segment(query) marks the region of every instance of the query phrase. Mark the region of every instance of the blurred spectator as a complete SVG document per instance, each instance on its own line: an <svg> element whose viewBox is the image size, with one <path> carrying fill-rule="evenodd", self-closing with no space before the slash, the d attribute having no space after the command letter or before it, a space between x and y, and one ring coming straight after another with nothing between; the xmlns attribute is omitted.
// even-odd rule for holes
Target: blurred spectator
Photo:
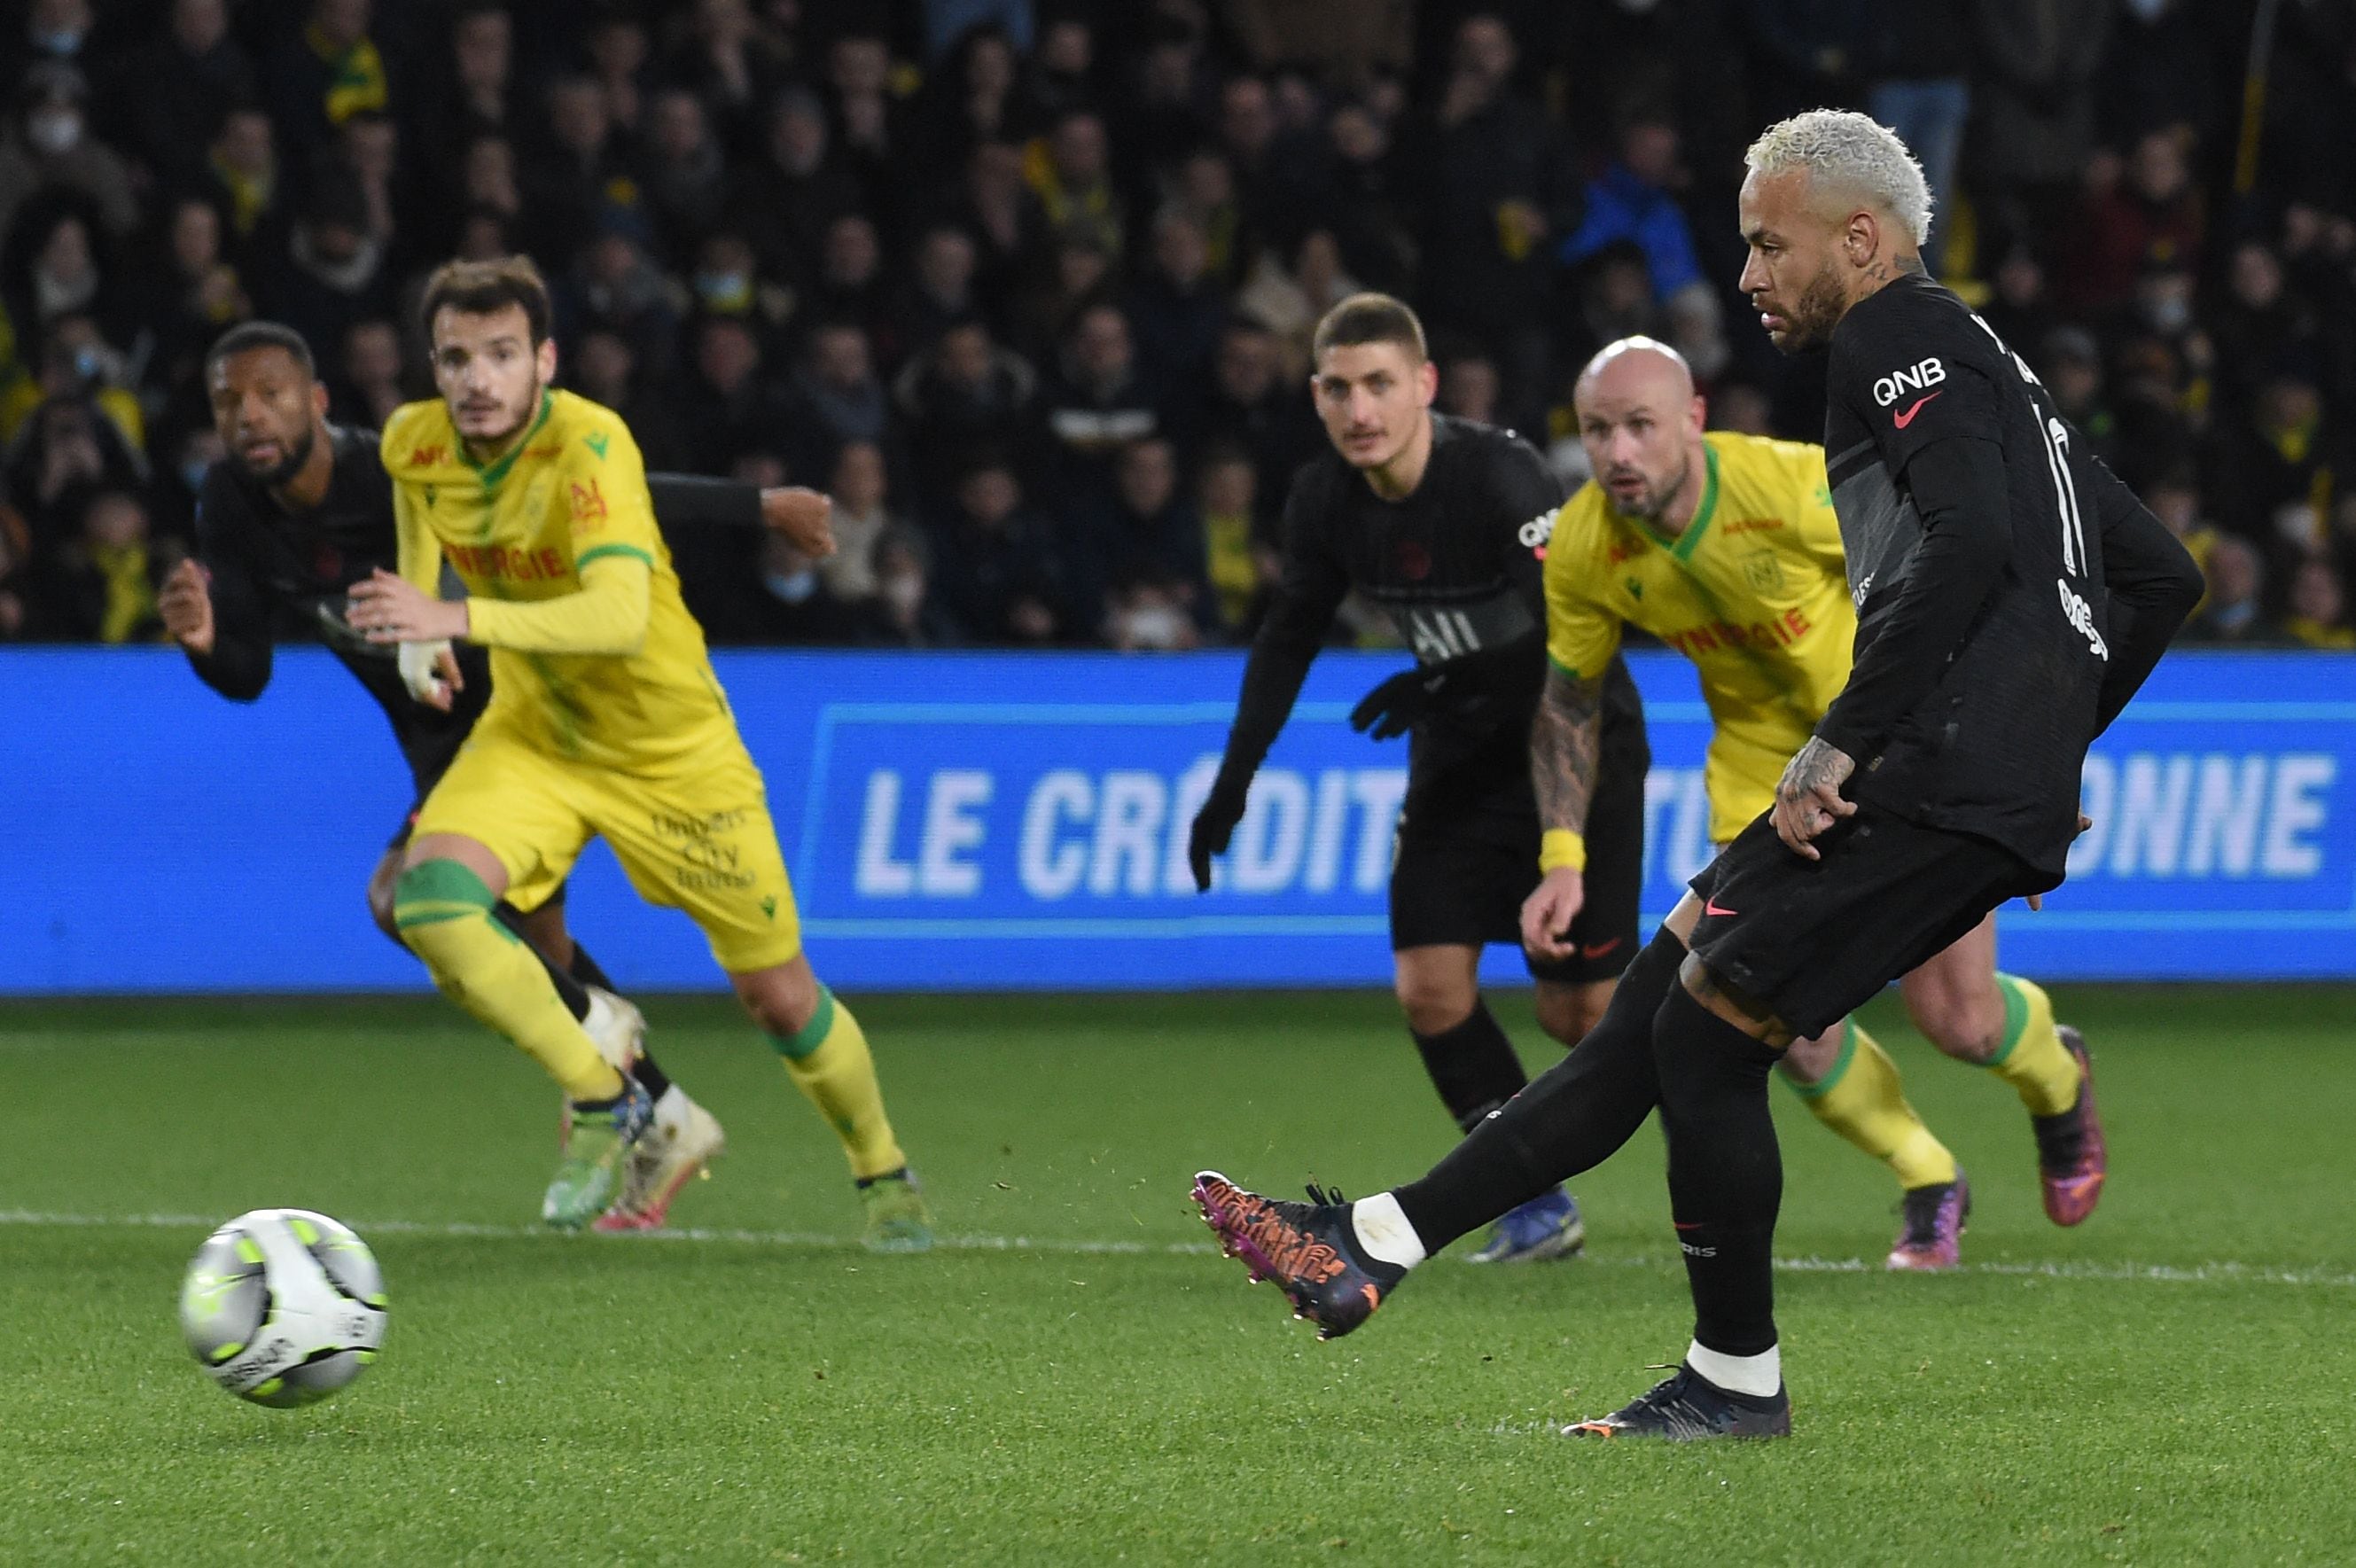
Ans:
<svg viewBox="0 0 2356 1568"><path fill-rule="evenodd" d="M1544 113L1511 85L1519 59L1515 41L1502 18L1483 14L1468 18L1458 29L1450 72L1441 93L1421 194L1425 275L1447 282L1425 301L1428 324L1477 338L1496 355L1511 397L1537 395L1550 383L1547 304L1551 285L1549 237L1562 231L1576 192L1567 177L1573 165Z"/></svg>
<svg viewBox="0 0 2356 1568"><path fill-rule="evenodd" d="M2283 263L2270 245L2253 238L2235 245L2229 261L2225 297L2215 315L2211 335L2215 344L2217 396L2235 403L2246 403L2271 373L2305 365L2319 365L2324 356L2319 325L2309 304L2290 293Z"/></svg>
<svg viewBox="0 0 2356 1568"><path fill-rule="evenodd" d="M692 369L680 402L680 426L691 467L704 473L726 473L749 453L782 454L790 422L783 399L763 375L763 347L749 324L738 317L706 316L696 327L696 349Z"/></svg>
<svg viewBox="0 0 2356 1568"><path fill-rule="evenodd" d="M21 507L35 496L44 510L55 501L69 474L134 489L145 476L145 414L137 397L121 384L125 369L121 356L101 338L96 324L85 316L70 316L54 322L40 347L37 374L16 380L0 396L0 435L10 441L8 494Z"/></svg>
<svg viewBox="0 0 2356 1568"><path fill-rule="evenodd" d="M2284 629L2294 641L2308 647L2339 650L2356 650L2356 630L2347 623L2345 589L2337 567L2326 558L2311 557L2300 563L2293 574Z"/></svg>
<svg viewBox="0 0 2356 1568"><path fill-rule="evenodd" d="M402 351L400 332L391 320L374 317L357 321L348 328L342 340L331 412L338 421L380 431L393 411L409 400L402 385Z"/></svg>
<svg viewBox="0 0 2356 1568"><path fill-rule="evenodd" d="M712 133L701 99L684 89L667 89L654 95L648 112L649 127L636 175L656 224L661 252L675 264L684 264L718 219L728 196L727 172L722 147Z"/></svg>
<svg viewBox="0 0 2356 1568"><path fill-rule="evenodd" d="M1249 454L1257 474L1257 488L1263 506L1280 509L1297 468L1312 454L1323 434L1315 430L1306 385L1282 375L1278 347L1273 336L1256 322L1237 318L1223 332L1214 368L1213 385L1197 424L1197 435L1203 442L1226 441Z"/></svg>
<svg viewBox="0 0 2356 1568"><path fill-rule="evenodd" d="M668 373L681 316L672 283L619 224L609 227L580 252L569 275L558 281L553 292L561 328L568 337L598 329L613 332L626 343L642 371L659 376Z"/></svg>
<svg viewBox="0 0 2356 1568"><path fill-rule="evenodd" d="M1701 274L1689 225L1673 193L1685 183L1676 125L1665 114L1644 113L1633 116L1621 132L1617 159L1585 188L1583 215L1577 228L1560 242L1556 253L1563 263L1575 265L1617 242L1633 243L1644 254L1655 301L1665 303L1689 288L1708 288Z"/></svg>
<svg viewBox="0 0 2356 1568"><path fill-rule="evenodd" d="M918 105L925 159L939 167L961 167L977 147L989 143L1019 140L1028 132L1028 102L1018 90L1017 51L1006 29L979 22L964 32L928 78L925 96Z"/></svg>
<svg viewBox="0 0 2356 1568"><path fill-rule="evenodd" d="M2256 549L2245 541L2229 534L2216 539L2206 562L2207 594L2203 608L2188 622L2180 637L2186 641L2216 644L2262 645L2279 641L2279 632L2263 617L2261 601L2265 577L2265 561Z"/></svg>
<svg viewBox="0 0 2356 1568"><path fill-rule="evenodd" d="M760 23L748 0L695 0L687 33L668 63L668 75L694 93L726 124L739 124L771 97L795 67L788 41Z"/></svg>
<svg viewBox="0 0 2356 1568"><path fill-rule="evenodd" d="M1864 106L1874 119L1896 131L1922 166L1933 199L1933 227L1921 248L1925 264L1934 276L1944 274L1943 252L1970 106L1970 44L1964 16L1964 0L1913 0L1876 15L1863 30L1861 64L1870 81Z"/></svg>
<svg viewBox="0 0 2356 1568"><path fill-rule="evenodd" d="M222 118L208 148L206 168L216 202L230 218L230 228L242 252L271 254L271 237L282 206L275 136L269 118L259 109L249 105L231 108Z"/></svg>
<svg viewBox="0 0 2356 1568"><path fill-rule="evenodd" d="M1993 271L1993 295L1980 307L1980 314L2006 345L2027 357L2039 357L2060 320L2051 298L2046 270L2035 251L2024 242L2017 241L2003 252Z"/></svg>
<svg viewBox="0 0 2356 1568"><path fill-rule="evenodd" d="M614 127L624 135L634 135L639 130L648 80L649 40L644 24L626 9L602 10L589 24L586 40L591 67L605 96L607 117Z"/></svg>
<svg viewBox="0 0 2356 1568"><path fill-rule="evenodd" d="M1162 385L1199 385L1209 368L1227 311L1225 296L1208 274L1208 242L1198 220L1173 207L1160 213L1152 222L1151 256L1127 300L1127 310L1143 362Z"/></svg>
<svg viewBox="0 0 2356 1568"><path fill-rule="evenodd" d="M935 588L964 639L983 645L1043 647L1075 638L1066 585L1049 523L1024 507L1021 484L1011 466L993 455L971 458L958 478L944 529Z"/></svg>
<svg viewBox="0 0 2356 1568"><path fill-rule="evenodd" d="M974 314L980 307L973 285L979 258L972 239L961 227L942 222L927 229L919 238L910 275L889 315L898 328L902 352L912 354L930 346L950 324Z"/></svg>
<svg viewBox="0 0 2356 1568"><path fill-rule="evenodd" d="M1104 121L1092 110L1074 108L1057 119L1042 152L1029 160L1025 177L1051 228L1065 237L1085 236L1108 256L1118 257L1122 248L1123 228L1120 205L1111 185L1109 156Z"/></svg>
<svg viewBox="0 0 2356 1568"><path fill-rule="evenodd" d="M54 556L49 602L59 619L48 630L65 640L106 643L156 639L162 627L155 610L155 588L180 554L177 549L156 547L151 540L146 512L134 492L107 488L90 494L81 505L79 529Z"/></svg>
<svg viewBox="0 0 2356 1568"><path fill-rule="evenodd" d="M1310 342L1317 322L1339 301L1362 291L1360 284L1344 270L1339 247L1330 231L1314 227L1301 234L1281 261L1275 247L1265 248L1237 297L1237 309L1261 323L1284 342L1288 370L1307 373Z"/></svg>
<svg viewBox="0 0 2356 1568"><path fill-rule="evenodd" d="M636 209L641 198L636 182L624 176L605 96L594 76L569 75L559 78L547 88L545 129L537 154L527 162L520 177L529 206L536 214L537 242L550 254L567 254L584 244L609 214L618 217Z"/></svg>
<svg viewBox="0 0 2356 1568"><path fill-rule="evenodd" d="M1208 603L1216 618L1209 622L1233 634L1248 634L1282 568L1261 513L1257 473L1248 452L1237 446L1221 443L1205 450L1198 476L1198 500L1205 537L1205 574L1212 591Z"/></svg>
<svg viewBox="0 0 2356 1568"><path fill-rule="evenodd" d="M1086 508L1102 504L1110 496L1112 458L1122 446L1159 433L1162 424L1159 409L1137 361L1127 318L1117 306L1103 303L1083 309L1066 340L1057 373L1043 399L1044 421L1054 460L1053 476L1057 493L1072 507Z"/></svg>
<svg viewBox="0 0 2356 1568"><path fill-rule="evenodd" d="M1044 212L1023 178L1023 155L1009 144L994 142L978 145L965 165L964 177L952 205L952 215L974 237L978 249L978 286L997 308L1001 306L1017 289L1019 272L1042 246L1045 223Z"/></svg>
<svg viewBox="0 0 2356 1568"><path fill-rule="evenodd" d="M827 53L826 69L841 148L865 187L871 202L880 201L885 192L892 153L904 140L900 111L889 93L892 67L888 41L878 33L856 27L836 35Z"/></svg>
<svg viewBox="0 0 2356 1568"><path fill-rule="evenodd" d="M923 0L924 33L926 57L937 62L976 34L995 34L1013 53L1027 54L1032 48L1035 23L1032 0Z"/></svg>
<svg viewBox="0 0 2356 1568"><path fill-rule="evenodd" d="M806 89L789 89L779 96L769 115L764 157L737 177L728 203L733 217L745 227L767 270L800 287L810 280L824 235L837 219L860 209L865 199L858 179L831 155L830 134L823 103Z"/></svg>
<svg viewBox="0 0 2356 1568"><path fill-rule="evenodd" d="M273 117L295 146L315 147L327 144L335 127L354 113L391 108L391 84L382 52L369 33L373 19L370 0L312 0L305 24L288 38L273 56L263 77L273 96Z"/></svg>
<svg viewBox="0 0 2356 1568"><path fill-rule="evenodd" d="M2240 429L2224 431L2215 467L2221 481L2213 492L2224 499L2221 521L2277 559L2319 549L2324 543L2322 510L2333 485L2331 439L2319 387L2305 375L2286 374L2271 378L2260 390Z"/></svg>
<svg viewBox="0 0 2356 1568"><path fill-rule="evenodd" d="M230 31L229 0L173 0L168 26L161 34L123 57L103 80L102 93L121 147L166 184L184 187L202 176L207 143L224 114L233 106L254 102L260 80L252 59Z"/></svg>
<svg viewBox="0 0 2356 1568"><path fill-rule="evenodd" d="M1118 649L1192 647L1198 628L1216 628L1221 622L1210 586L1202 520L1192 500L1181 492L1176 448L1164 437L1147 437L1122 446L1114 462L1114 493L1108 506L1074 511L1066 552L1075 607L1096 622L1077 628L1085 634L1102 627L1105 640ZM1183 640L1164 624L1172 614L1185 627Z"/></svg>
<svg viewBox="0 0 2356 1568"><path fill-rule="evenodd" d="M1035 444L1031 423L1038 388L1036 373L1024 360L994 343L984 322L969 318L948 327L927 352L911 358L894 381L894 399L916 450L919 478L928 505L945 498L956 478L955 467L970 450L984 446L1006 455L1019 463Z"/></svg>
<svg viewBox="0 0 2356 1568"><path fill-rule="evenodd" d="M2078 246L2065 272L2069 302L2080 309L2100 311L2126 302L2139 273L2156 263L2198 274L2206 226L2201 197L2190 177L2187 132L2170 125L2148 131L2137 139L2121 180L2099 191L2073 217Z"/></svg>
<svg viewBox="0 0 2356 1568"><path fill-rule="evenodd" d="M798 446L792 465L798 472L824 472L824 455L851 441L887 446L893 441L889 396L876 371L873 347L864 329L853 321L835 320L823 323L810 334L808 352L793 378L792 425Z"/></svg>
<svg viewBox="0 0 2356 1568"><path fill-rule="evenodd" d="M1498 423L1501 387L1496 366L1483 352L1474 349L1442 355L1436 406L1443 413L1483 424Z"/></svg>
<svg viewBox="0 0 2356 1568"><path fill-rule="evenodd" d="M2210 553L2221 536L2204 515L2197 474L2190 463L2180 458L2163 468L2140 488L2140 495L2155 516L2185 548L2206 576ZM2206 607L2206 596L2193 610L2196 617Z"/></svg>
<svg viewBox="0 0 2356 1568"><path fill-rule="evenodd" d="M1861 7L1848 0L1742 0L1741 9L1750 34L1767 69L1757 73L1764 101L1759 105L1762 119L1772 119L1821 104L1847 102L1857 99L1862 61L1858 51L1865 28Z"/></svg>
<svg viewBox="0 0 2356 1568"><path fill-rule="evenodd" d="M51 188L80 197L106 233L124 236L136 226L139 217L132 172L120 155L91 134L87 115L87 83L80 71L68 63L36 65L17 89L0 142L0 233L10 232L21 207L37 191Z"/></svg>
<svg viewBox="0 0 2356 1568"><path fill-rule="evenodd" d="M1219 0L1222 17L1239 41L1252 68L1263 71L1288 66L1310 66L1330 83L1360 86L1378 70L1399 70L1408 66L1413 9L1407 0Z"/></svg>
<svg viewBox="0 0 2356 1568"><path fill-rule="evenodd" d="M37 634L41 629L34 617L47 603L47 596L38 591L27 566L25 553L27 541L21 521L5 509L0 509L0 644Z"/></svg>
<svg viewBox="0 0 2356 1568"><path fill-rule="evenodd" d="M164 215L162 242L164 259L139 312L155 334L156 380L166 391L192 386L200 374L203 355L220 330L252 315L252 298L238 270L224 255L224 227L219 209L205 197L190 195L176 200Z"/></svg>
<svg viewBox="0 0 2356 1568"><path fill-rule="evenodd" d="M2001 227L2062 234L2075 202L2094 139L2093 81L2100 69L2114 7L2112 0L1968 0L1977 68L1973 102L1971 160L1999 196L1990 217Z"/></svg>
<svg viewBox="0 0 2356 1568"><path fill-rule="evenodd" d="M911 648L949 646L958 640L957 628L931 589L931 547L919 530L897 524L878 537L871 552L871 566L877 586L874 596L863 603L862 640L877 646Z"/></svg>
<svg viewBox="0 0 2356 1568"><path fill-rule="evenodd" d="M387 314L392 307L391 290L384 274L385 246L369 231L369 205L357 181L341 166L331 166L315 181L284 256L269 285L274 316L315 345L338 345L354 324L364 317Z"/></svg>
<svg viewBox="0 0 2356 1568"><path fill-rule="evenodd" d="M903 525L887 507L888 471L883 448L873 442L846 442L836 454L826 489L832 500L831 527L838 552L818 564L830 594L846 604L872 598L877 590L873 560L875 544L886 532Z"/></svg>
<svg viewBox="0 0 2356 1568"><path fill-rule="evenodd" d="M561 364L560 371L573 387L592 401L621 413L635 436L649 470L691 468L695 466L670 400L649 391L633 349L624 338L609 329L591 329L580 338L569 361Z"/></svg>

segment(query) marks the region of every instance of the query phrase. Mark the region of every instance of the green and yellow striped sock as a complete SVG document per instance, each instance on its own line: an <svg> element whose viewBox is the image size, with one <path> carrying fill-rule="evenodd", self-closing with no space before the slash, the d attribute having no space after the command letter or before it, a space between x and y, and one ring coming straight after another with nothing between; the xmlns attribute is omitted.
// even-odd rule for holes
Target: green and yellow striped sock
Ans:
<svg viewBox="0 0 2356 1568"><path fill-rule="evenodd" d="M573 1017L538 956L493 916L497 898L477 873L454 859L434 859L404 870L395 888L395 924L402 940L423 961L444 994L538 1060L572 1101L606 1101L623 1092L623 1080Z"/></svg>
<svg viewBox="0 0 2356 1568"><path fill-rule="evenodd" d="M1846 1022L1839 1054L1822 1079L1804 1085L1787 1070L1783 1076L1817 1120L1861 1151L1887 1165L1905 1190L1955 1181L1957 1165L1950 1151L1933 1134L1905 1098L1896 1064L1853 1018Z"/></svg>
<svg viewBox="0 0 2356 1568"><path fill-rule="evenodd" d="M2047 993L2034 983L1998 972L1995 978L2005 1003L2004 1038L1996 1055L1986 1064L1991 1071L2012 1085L2032 1116L2051 1116L2067 1112L2075 1104L2083 1075L2078 1062L2061 1043L2055 1029L2052 1005Z"/></svg>
<svg viewBox="0 0 2356 1568"><path fill-rule="evenodd" d="M854 1178L862 1181L899 1170L907 1164L887 1119L868 1042L858 1022L827 987L820 983L818 1006L808 1024L791 1037L770 1036L790 1078L841 1140Z"/></svg>

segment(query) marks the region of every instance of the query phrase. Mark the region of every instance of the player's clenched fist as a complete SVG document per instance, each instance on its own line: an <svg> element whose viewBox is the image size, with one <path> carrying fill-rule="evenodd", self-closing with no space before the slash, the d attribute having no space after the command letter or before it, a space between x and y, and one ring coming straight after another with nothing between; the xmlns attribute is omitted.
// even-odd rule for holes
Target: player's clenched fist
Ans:
<svg viewBox="0 0 2356 1568"><path fill-rule="evenodd" d="M1558 960L1572 957L1575 946L1568 932L1584 905L1583 873L1570 866L1559 866L1547 873L1526 900L1521 912L1521 938L1526 950L1537 957Z"/></svg>
<svg viewBox="0 0 2356 1568"><path fill-rule="evenodd" d="M1822 854L1812 842L1840 819L1854 814L1858 807L1839 792L1854 769L1854 760L1842 750L1813 736L1790 762L1778 784L1771 820L1782 843L1804 858L1816 861Z"/></svg>
<svg viewBox="0 0 2356 1568"><path fill-rule="evenodd" d="M802 487L776 487L762 489L760 501L764 523L769 530L785 537L798 552L813 560L822 560L835 554L838 546L830 527L831 499L820 492Z"/></svg>
<svg viewBox="0 0 2356 1568"><path fill-rule="evenodd" d="M187 558L169 574L158 592L157 609L166 631L185 649L200 658L211 655L215 640L215 626L207 572L196 560Z"/></svg>

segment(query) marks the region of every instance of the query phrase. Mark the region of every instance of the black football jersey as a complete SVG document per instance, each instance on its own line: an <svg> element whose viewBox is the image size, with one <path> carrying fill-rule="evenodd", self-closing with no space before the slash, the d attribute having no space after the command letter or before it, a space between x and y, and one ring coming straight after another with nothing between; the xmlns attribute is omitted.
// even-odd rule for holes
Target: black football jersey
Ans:
<svg viewBox="0 0 2356 1568"><path fill-rule="evenodd" d="M1229 752L1256 763L1280 727L1312 656L1326 639L1344 598L1354 590L1385 614L1420 663L1431 666L1485 653L1483 680L1453 683L1450 708L1412 734L1407 822L1419 832L1503 817L1516 832L1536 816L1529 778L1528 728L1546 677L1543 547L1563 489L1538 452L1510 431L1435 413L1430 462L1415 491L1396 500L1378 496L1363 475L1329 449L1297 475L1284 510L1282 577L1253 649ZM1642 724L1641 703L1622 664L1615 659L1606 681L1605 725Z"/></svg>
<svg viewBox="0 0 2356 1568"><path fill-rule="evenodd" d="M2159 613L2179 595L2183 553L2068 424L2030 368L1953 293L1919 274L1893 283L1851 307L1831 338L1826 444L1829 474L1859 621L1851 678L1817 732L1856 757L1849 795L1904 811L1919 822L1991 839L2058 878L2075 832L2080 775L2088 745L2147 673L2181 616ZM1948 508L1938 527L1967 532L1928 544L1917 461L1931 448L1955 440L1988 504ZM1978 561L2001 566L1984 581L1942 578L1937 563L1962 539ZM2115 647L2115 595L2150 611L2129 615L2132 647Z"/></svg>

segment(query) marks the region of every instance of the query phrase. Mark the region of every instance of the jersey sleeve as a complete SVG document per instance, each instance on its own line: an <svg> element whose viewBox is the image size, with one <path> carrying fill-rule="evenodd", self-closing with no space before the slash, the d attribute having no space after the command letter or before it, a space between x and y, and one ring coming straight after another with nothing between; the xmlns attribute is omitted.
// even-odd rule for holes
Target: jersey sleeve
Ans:
<svg viewBox="0 0 2356 1568"><path fill-rule="evenodd" d="M1577 497L1558 511L1543 571L1548 661L1569 677L1583 682L1600 680L1620 647L1623 629L1621 618L1590 592L1597 572L1595 555Z"/></svg>
<svg viewBox="0 0 2356 1568"><path fill-rule="evenodd" d="M557 461L556 483L568 510L573 561L582 585L576 593L535 601L504 601L470 596L468 640L489 647L543 653L628 655L642 647L649 620L652 572L660 542L641 456L620 420L603 420L567 439Z"/></svg>
<svg viewBox="0 0 2356 1568"><path fill-rule="evenodd" d="M273 595L252 569L251 556L239 534L249 507L217 465L209 472L198 494L196 516L197 556L206 573L214 621L214 645L209 655L187 654L192 667L201 680L227 698L252 701L266 688L273 670L272 621Z"/></svg>
<svg viewBox="0 0 2356 1568"><path fill-rule="evenodd" d="M412 431L423 404L410 404L395 412L380 436L379 457L390 479L395 528L397 575L430 596L439 597L443 552L426 517L421 489L415 483L404 481L396 452L406 452L412 445Z"/></svg>
<svg viewBox="0 0 2356 1568"><path fill-rule="evenodd" d="M1958 438L1986 441L2004 427L2003 403L1986 360L1994 346L1958 340L1956 328L1944 322L1924 323L1917 305L1910 304L1891 320L1879 324L1870 338L1841 343L1829 371L1830 387L1869 431L1893 479L1900 478L1917 455L1939 442Z"/></svg>

